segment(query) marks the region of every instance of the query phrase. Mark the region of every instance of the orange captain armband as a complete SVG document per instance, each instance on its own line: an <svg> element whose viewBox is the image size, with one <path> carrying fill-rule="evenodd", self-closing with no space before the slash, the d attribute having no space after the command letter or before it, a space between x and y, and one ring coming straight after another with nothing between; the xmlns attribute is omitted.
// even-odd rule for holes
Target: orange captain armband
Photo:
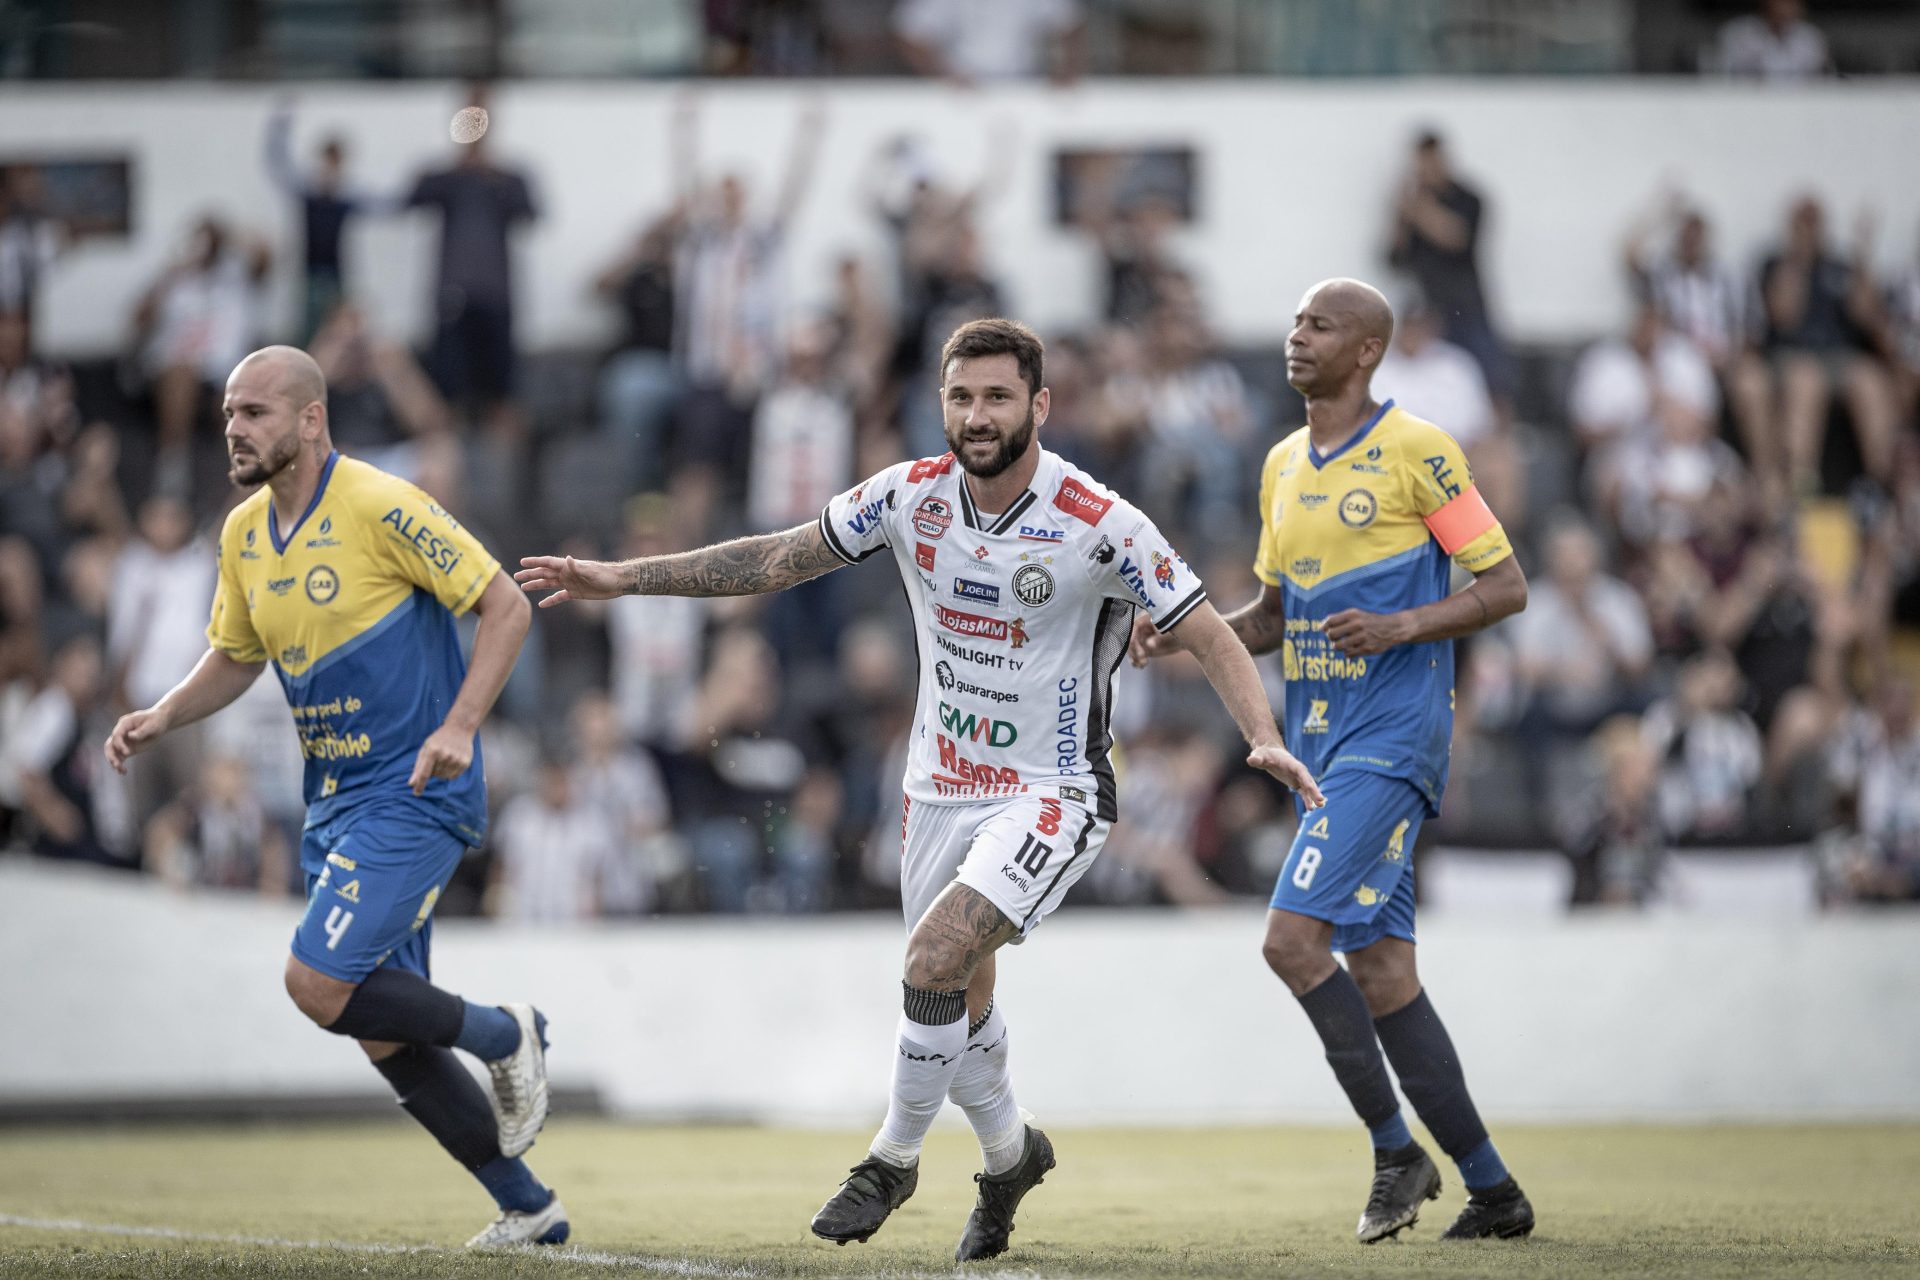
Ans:
<svg viewBox="0 0 1920 1280"><path fill-rule="evenodd" d="M1425 523L1447 554L1453 555L1496 526L1498 521L1474 485L1470 486L1425 518Z"/></svg>

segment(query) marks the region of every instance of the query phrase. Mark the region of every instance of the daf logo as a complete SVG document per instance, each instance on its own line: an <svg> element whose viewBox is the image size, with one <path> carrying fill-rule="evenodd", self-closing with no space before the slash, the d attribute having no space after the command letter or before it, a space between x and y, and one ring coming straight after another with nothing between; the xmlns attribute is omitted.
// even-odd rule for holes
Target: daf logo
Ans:
<svg viewBox="0 0 1920 1280"><path fill-rule="evenodd" d="M1014 573L1012 581L1013 591L1021 603L1029 607L1040 607L1053 597L1055 586L1054 578L1047 569L1037 564L1026 564Z"/></svg>

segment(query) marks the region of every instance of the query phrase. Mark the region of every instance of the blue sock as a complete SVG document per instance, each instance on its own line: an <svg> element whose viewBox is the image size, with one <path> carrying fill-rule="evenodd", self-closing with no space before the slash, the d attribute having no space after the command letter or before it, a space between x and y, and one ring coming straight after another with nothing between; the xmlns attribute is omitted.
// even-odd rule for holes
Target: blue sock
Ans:
<svg viewBox="0 0 1920 1280"><path fill-rule="evenodd" d="M1396 1111L1390 1119L1369 1126L1373 1147L1378 1151L1398 1151L1413 1142L1413 1138L1401 1112Z"/></svg>
<svg viewBox="0 0 1920 1280"><path fill-rule="evenodd" d="M523 1159L499 1156L472 1171L501 1209L529 1213L545 1208L553 1194L535 1178Z"/></svg>
<svg viewBox="0 0 1920 1280"><path fill-rule="evenodd" d="M509 1056L519 1047L521 1034L518 1022L512 1015L495 1006L482 1005L465 1002L463 1023L452 1045L473 1055L483 1061L489 1062Z"/></svg>
<svg viewBox="0 0 1920 1280"><path fill-rule="evenodd" d="M1509 1178L1509 1172L1489 1137L1467 1154L1456 1161L1464 1183L1469 1191L1482 1191L1498 1185Z"/></svg>

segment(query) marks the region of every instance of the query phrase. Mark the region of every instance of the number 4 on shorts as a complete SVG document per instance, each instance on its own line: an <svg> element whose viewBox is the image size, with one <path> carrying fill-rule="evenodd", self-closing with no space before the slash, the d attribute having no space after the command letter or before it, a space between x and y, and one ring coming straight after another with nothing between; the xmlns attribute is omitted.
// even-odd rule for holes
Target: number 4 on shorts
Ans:
<svg viewBox="0 0 1920 1280"><path fill-rule="evenodd" d="M332 908L324 927L329 939L327 950L335 950L353 920L353 913L337 905Z"/></svg>

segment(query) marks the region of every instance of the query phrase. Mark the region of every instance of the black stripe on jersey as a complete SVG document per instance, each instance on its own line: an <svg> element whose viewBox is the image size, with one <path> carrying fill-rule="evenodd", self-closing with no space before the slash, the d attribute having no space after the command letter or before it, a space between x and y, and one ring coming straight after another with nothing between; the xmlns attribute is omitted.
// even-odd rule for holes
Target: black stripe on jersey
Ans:
<svg viewBox="0 0 1920 1280"><path fill-rule="evenodd" d="M1109 822L1117 820L1117 787L1110 757L1112 742L1110 725L1113 676L1126 653L1134 615L1134 605L1107 599L1103 604L1094 632L1092 664L1093 688L1087 727L1087 753L1097 784L1097 816Z"/></svg>
<svg viewBox="0 0 1920 1280"><path fill-rule="evenodd" d="M1156 630L1164 634L1174 627L1206 599L1205 587L1196 587L1195 591L1172 609L1164 619L1155 622Z"/></svg>
<svg viewBox="0 0 1920 1280"><path fill-rule="evenodd" d="M1086 851L1092 828L1098 820L1096 816L1081 809L1085 819L1081 831L1077 837L1072 854L1060 867L1047 889L1035 901L1033 906L1019 924L1023 932L1028 924L1044 904L1069 869Z"/></svg>
<svg viewBox="0 0 1920 1280"><path fill-rule="evenodd" d="M963 519L967 527L977 529L979 528L978 514L974 506L964 474L962 474L957 485Z"/></svg>
<svg viewBox="0 0 1920 1280"><path fill-rule="evenodd" d="M828 509L823 509L819 521L819 527L830 548L841 558L850 564L857 564L861 558L852 555L844 547L832 529L828 516Z"/></svg>
<svg viewBox="0 0 1920 1280"><path fill-rule="evenodd" d="M988 534L997 535L1003 534L1013 527L1018 518L1035 503L1037 497L1029 490L1023 493L1020 499L1015 502L991 529L987 530Z"/></svg>

